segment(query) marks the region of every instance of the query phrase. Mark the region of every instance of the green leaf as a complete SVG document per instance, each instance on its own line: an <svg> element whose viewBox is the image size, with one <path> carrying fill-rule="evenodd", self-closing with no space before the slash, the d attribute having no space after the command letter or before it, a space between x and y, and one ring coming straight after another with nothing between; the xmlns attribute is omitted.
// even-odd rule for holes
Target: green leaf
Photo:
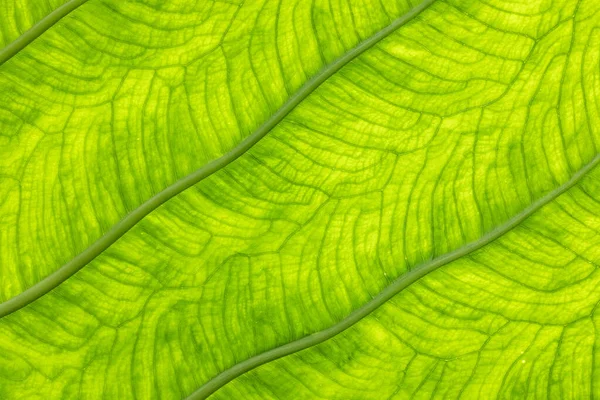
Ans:
<svg viewBox="0 0 600 400"><path fill-rule="evenodd" d="M23 0L13 0L0 12L4 49L0 51L0 329L0 399L75 399L280 398L384 399L389 398L589 398L600 395L598 312L600 300L600 177L598 149L600 142L600 4L594 0L479 1L279 0L200 1L184 0L76 0L35 5Z"/></svg>
<svg viewBox="0 0 600 400"><path fill-rule="evenodd" d="M55 0L46 0L42 2L31 0L5 0L0 8L0 21L2 21L2 25L0 25L0 46L4 48L9 46L12 42L19 42L19 37L21 37L35 25L44 26L40 22L45 19L52 20L53 18L52 13L58 14L57 10L64 6L69 9L69 3L76 4L82 1Z"/></svg>

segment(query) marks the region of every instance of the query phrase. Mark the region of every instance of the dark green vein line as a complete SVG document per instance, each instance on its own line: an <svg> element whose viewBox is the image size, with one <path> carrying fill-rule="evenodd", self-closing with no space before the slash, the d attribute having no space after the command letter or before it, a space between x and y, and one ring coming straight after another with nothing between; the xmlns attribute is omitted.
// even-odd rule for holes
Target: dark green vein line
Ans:
<svg viewBox="0 0 600 400"><path fill-rule="evenodd" d="M170 199L226 166L244 154L265 136L299 104L329 78L354 59L372 47L409 21L433 3L436 0L425 0L406 14L364 41L324 68L307 82L292 96L261 126L233 149L221 157L212 161L166 188L142 204L127 215L100 238L81 253L65 264L56 271L16 296L0 304L0 318L10 314L24 307L47 293L62 283L90 262L115 242L147 215ZM86 0L77 0L81 2Z"/></svg>
<svg viewBox="0 0 600 400"><path fill-rule="evenodd" d="M257 355L239 363L226 370L213 378L188 397L187 400L198 400L205 399L227 383L247 372L264 364L299 351L312 347L334 337L352 326L374 311L408 286L430 273L447 264L473 252L491 243L516 227L537 211L577 184L583 177L600 163L600 155L597 155L593 160L573 175L570 180L534 202L515 216L477 240L449 253L417 266L413 269L393 282L371 300L331 327Z"/></svg>
<svg viewBox="0 0 600 400"><path fill-rule="evenodd" d="M15 40L2 49L0 51L0 65L2 65L46 31L67 15L89 0L72 0L67 2L53 11L37 23Z"/></svg>

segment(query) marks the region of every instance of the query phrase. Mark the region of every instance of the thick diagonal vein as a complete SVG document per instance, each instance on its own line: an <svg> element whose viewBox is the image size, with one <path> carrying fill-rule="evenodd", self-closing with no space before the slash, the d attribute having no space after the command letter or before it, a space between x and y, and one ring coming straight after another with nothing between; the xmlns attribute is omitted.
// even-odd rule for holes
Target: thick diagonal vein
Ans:
<svg viewBox="0 0 600 400"><path fill-rule="evenodd" d="M231 367L213 378L188 397L186 400L199 400L204 399L229 382L239 376L261 365L321 343L341 333L358 322L381 306L404 289L428 274L447 264L471 253L491 243L516 227L537 211L560 196L575 185L589 172L600 164L600 153L594 159L574 174L570 180L534 202L515 216L477 240L444 255L417 266L409 272L401 276L365 304L334 325L328 328L254 356Z"/></svg>
<svg viewBox="0 0 600 400"><path fill-rule="evenodd" d="M0 318L15 312L39 298L58 286L94 259L115 242L151 212L170 199L223 168L244 154L264 137L306 98L322 84L346 65L398 29L432 4L436 0L425 0L407 13L364 41L324 68L307 82L293 95L261 126L229 152L219 158L212 161L166 188L142 204L116 224L111 229L85 250L51 274L18 295L0 304ZM83 4L86 0L74 0L67 4L72 6Z"/></svg>
<svg viewBox="0 0 600 400"><path fill-rule="evenodd" d="M33 41L53 26L59 21L73 11L88 1L89 0L72 0L67 2L53 11L12 42L0 50L0 66L13 57Z"/></svg>

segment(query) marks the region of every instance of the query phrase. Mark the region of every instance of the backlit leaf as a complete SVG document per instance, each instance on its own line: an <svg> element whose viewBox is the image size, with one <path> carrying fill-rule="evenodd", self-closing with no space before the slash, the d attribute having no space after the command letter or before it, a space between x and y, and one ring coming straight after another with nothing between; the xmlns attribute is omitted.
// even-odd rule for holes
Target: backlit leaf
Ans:
<svg viewBox="0 0 600 400"><path fill-rule="evenodd" d="M600 4L595 0L396 0L201 0L93 0L49 1L9 0L0 10L0 165L0 399L178 399L182 398L249 399L590 398L600 395L598 305L600 301L600 155Z"/></svg>

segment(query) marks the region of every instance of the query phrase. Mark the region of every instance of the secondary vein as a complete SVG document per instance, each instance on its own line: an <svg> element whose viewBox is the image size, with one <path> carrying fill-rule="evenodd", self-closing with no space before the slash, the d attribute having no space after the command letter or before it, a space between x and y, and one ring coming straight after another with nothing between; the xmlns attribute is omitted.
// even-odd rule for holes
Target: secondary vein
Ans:
<svg viewBox="0 0 600 400"><path fill-rule="evenodd" d="M350 50L342 56L324 68L307 82L293 95L261 126L229 152L205 165L197 170L177 181L143 203L127 215L100 238L81 253L60 268L20 294L0 304L0 318L10 314L24 307L54 289L94 259L114 243L147 215L170 199L223 168L244 154L264 137L305 99L328 79L346 65L408 22L437 0L425 0L417 6ZM74 0L69 3L73 9L88 0Z"/></svg>
<svg viewBox="0 0 600 400"><path fill-rule="evenodd" d="M10 59L46 31L67 15L89 0L71 0L57 8L25 32L15 40L0 50L0 66Z"/></svg>
<svg viewBox="0 0 600 400"><path fill-rule="evenodd" d="M534 202L519 213L504 223L475 241L467 244L458 249L420 265L395 280L371 300L334 325L325 329L257 355L239 363L224 371L210 380L189 396L186 400L200 400L205 399L229 382L243 374L266 363L311 347L330 339L346 330L380 307L404 289L430 273L447 264L471 253L491 243L516 227L537 211L560 196L574 186L589 172L600 164L600 153L594 159L574 174L569 181L560 186Z"/></svg>

